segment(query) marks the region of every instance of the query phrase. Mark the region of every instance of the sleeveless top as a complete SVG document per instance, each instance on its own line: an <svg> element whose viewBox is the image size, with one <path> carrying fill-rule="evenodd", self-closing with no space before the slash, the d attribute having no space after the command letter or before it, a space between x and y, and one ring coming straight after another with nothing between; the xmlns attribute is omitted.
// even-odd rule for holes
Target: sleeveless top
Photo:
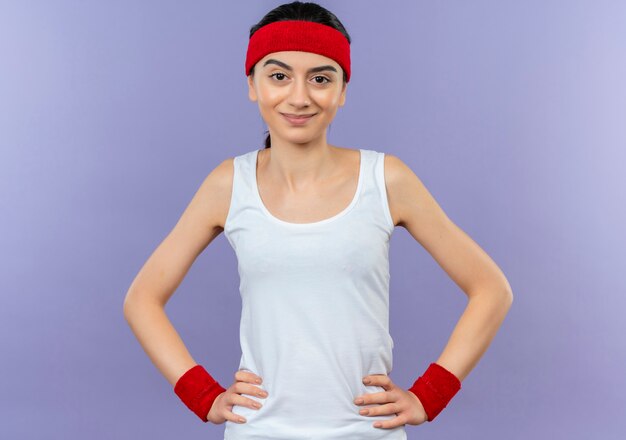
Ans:
<svg viewBox="0 0 626 440"><path fill-rule="evenodd" d="M263 383L256 386L269 392L266 398L246 394L242 395L263 404L260 410L234 404L232 412L247 418L245 423L225 422L224 440L365 440L370 439L407 440L405 425L394 428L375 428L375 421L392 419L398 415L369 416L359 414L359 410L380 404L355 405L356 396L384 391L383 387L362 384L365 375L389 374L392 368L393 340L389 333L389 243L394 227L388 204L384 180L384 153L360 148L359 184L349 205L332 217L309 223L291 223L273 216L262 202L256 182L258 149L235 157L231 202L224 227L224 232L237 257L242 307L240 326L241 357L239 369L253 372L263 378Z"/></svg>

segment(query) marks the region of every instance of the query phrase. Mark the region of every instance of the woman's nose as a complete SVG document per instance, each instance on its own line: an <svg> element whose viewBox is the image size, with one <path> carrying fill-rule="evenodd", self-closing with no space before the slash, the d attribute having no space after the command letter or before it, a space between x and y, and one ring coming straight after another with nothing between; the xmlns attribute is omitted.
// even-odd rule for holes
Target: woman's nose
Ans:
<svg viewBox="0 0 626 440"><path fill-rule="evenodd" d="M299 107L308 105L310 102L309 92L305 80L301 80L297 79L293 84L293 86L290 92L289 99L290 104Z"/></svg>

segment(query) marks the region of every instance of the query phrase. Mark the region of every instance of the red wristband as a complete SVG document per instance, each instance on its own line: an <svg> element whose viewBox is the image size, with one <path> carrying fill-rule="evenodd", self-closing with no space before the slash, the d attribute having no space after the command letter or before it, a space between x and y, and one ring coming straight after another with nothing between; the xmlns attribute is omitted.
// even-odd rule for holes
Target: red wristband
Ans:
<svg viewBox="0 0 626 440"><path fill-rule="evenodd" d="M461 382L455 375L440 365L432 362L423 375L417 379L408 391L413 392L418 398L422 404L427 414L429 422L433 421L436 416L444 409L452 398L461 388Z"/></svg>
<svg viewBox="0 0 626 440"><path fill-rule="evenodd" d="M208 422L207 416L217 396L226 390L200 365L196 365L183 374L178 380L173 388L175 392L187 407L197 415L204 423Z"/></svg>

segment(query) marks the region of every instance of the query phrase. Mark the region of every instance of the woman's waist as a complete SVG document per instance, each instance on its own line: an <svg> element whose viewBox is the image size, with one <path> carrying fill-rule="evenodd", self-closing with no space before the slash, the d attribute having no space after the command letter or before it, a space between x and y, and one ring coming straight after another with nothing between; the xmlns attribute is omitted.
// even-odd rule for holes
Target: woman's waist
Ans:
<svg viewBox="0 0 626 440"><path fill-rule="evenodd" d="M384 430L373 426L376 421L394 419L398 414L368 416L359 414L359 410L366 406L353 404L354 396L334 390L330 387L319 386L316 390L308 386L302 394L295 393L293 389L286 392L279 387L265 399L249 396L263 405L260 409L255 409L244 406L234 405L231 412L245 417L246 423L226 422L225 439L285 439L294 440L325 439L390 439L405 440L406 436L403 425L393 429ZM371 392L378 392L372 387L368 387Z"/></svg>
<svg viewBox="0 0 626 440"><path fill-rule="evenodd" d="M358 413L364 406L355 404L354 399L358 396L386 391L382 387L363 384L362 377L372 374L389 374L384 366L369 369L357 368L342 370L340 366L321 362L316 364L300 365L280 364L269 370L250 363L243 365L242 369L254 372L263 378L263 383L259 387L269 394L263 398L255 395L241 394L245 397L260 403L263 407L256 409L241 405L234 405L233 412L244 416L248 420L262 420L269 424L276 423L281 425L291 421L298 424L329 425L342 426L370 421L376 417L364 416ZM390 417L381 416L380 419L387 419Z"/></svg>

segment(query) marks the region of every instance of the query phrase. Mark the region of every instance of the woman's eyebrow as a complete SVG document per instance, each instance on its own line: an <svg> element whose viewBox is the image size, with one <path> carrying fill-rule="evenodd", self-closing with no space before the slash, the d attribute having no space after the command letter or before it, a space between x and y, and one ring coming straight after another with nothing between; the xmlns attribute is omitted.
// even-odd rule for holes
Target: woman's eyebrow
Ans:
<svg viewBox="0 0 626 440"><path fill-rule="evenodd" d="M289 71L293 71L293 68L287 64L281 61L274 59L267 59L263 65L264 67L270 64L275 64ZM307 70L307 73L319 72L328 70L333 71L337 73L337 69L331 65L321 65L323 66L314 67Z"/></svg>

